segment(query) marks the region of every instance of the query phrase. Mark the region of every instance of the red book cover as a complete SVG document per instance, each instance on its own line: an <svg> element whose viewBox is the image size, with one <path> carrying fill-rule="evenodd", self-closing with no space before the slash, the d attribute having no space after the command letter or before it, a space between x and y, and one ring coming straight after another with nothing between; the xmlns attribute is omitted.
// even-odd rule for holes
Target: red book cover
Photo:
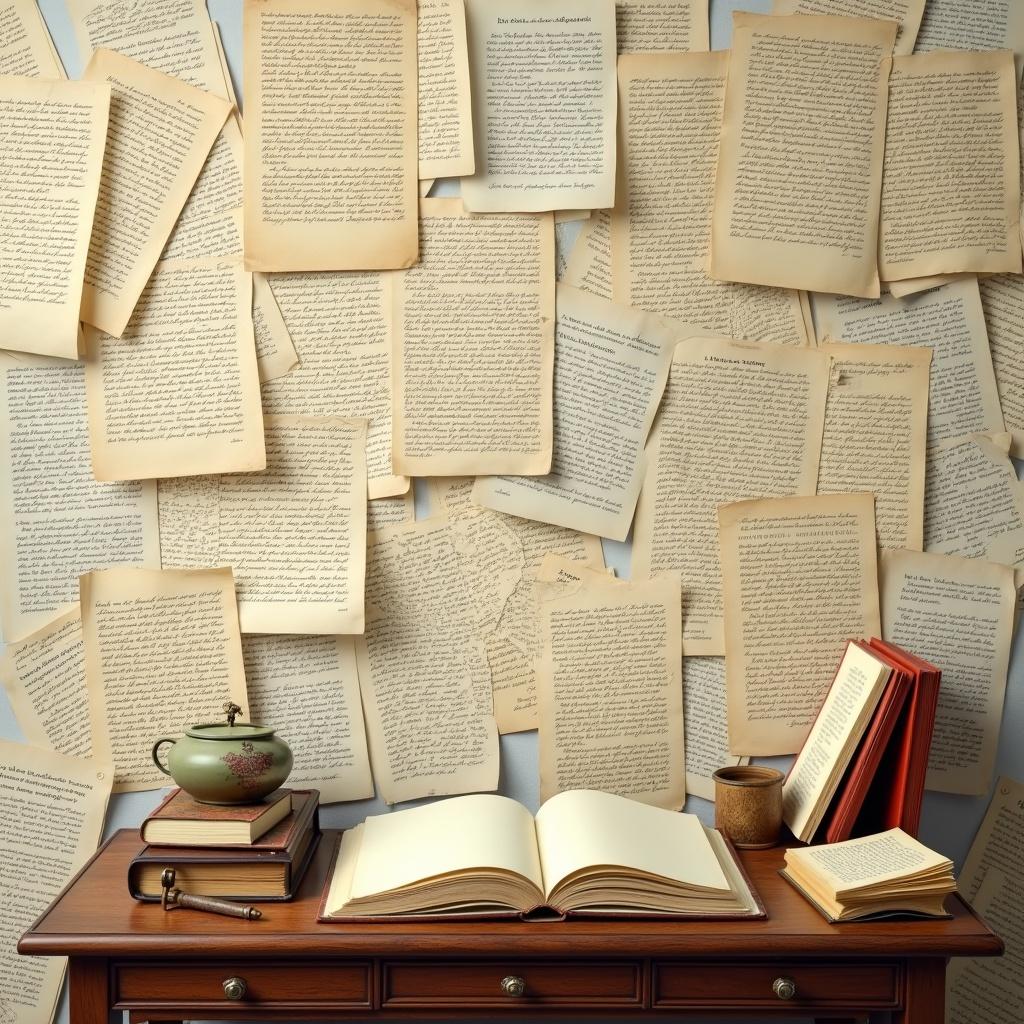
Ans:
<svg viewBox="0 0 1024 1024"><path fill-rule="evenodd" d="M154 819L179 820L234 821L251 823L257 821L281 800L286 799L292 794L290 789L280 789L271 794L258 803L234 805L216 805L199 802L182 789L176 789L171 791L156 809L147 817L146 821Z"/></svg>

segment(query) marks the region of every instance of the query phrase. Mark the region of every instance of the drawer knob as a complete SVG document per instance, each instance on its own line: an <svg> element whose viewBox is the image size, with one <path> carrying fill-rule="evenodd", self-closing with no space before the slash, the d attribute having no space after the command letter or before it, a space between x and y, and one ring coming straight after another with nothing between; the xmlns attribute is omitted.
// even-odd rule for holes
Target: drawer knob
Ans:
<svg viewBox="0 0 1024 1024"><path fill-rule="evenodd" d="M239 977L230 977L223 982L223 989L225 997L231 1001L240 1001L245 997L247 990L247 985L244 979Z"/></svg>
<svg viewBox="0 0 1024 1024"><path fill-rule="evenodd" d="M772 987L774 994L781 1000L788 1001L796 997L797 991L796 984L792 979L785 977L779 977L774 980Z"/></svg>
<svg viewBox="0 0 1024 1024"><path fill-rule="evenodd" d="M508 996L514 998L522 997L525 993L526 989L526 984L524 979L520 977L510 975L503 978L501 982L501 988L503 993Z"/></svg>

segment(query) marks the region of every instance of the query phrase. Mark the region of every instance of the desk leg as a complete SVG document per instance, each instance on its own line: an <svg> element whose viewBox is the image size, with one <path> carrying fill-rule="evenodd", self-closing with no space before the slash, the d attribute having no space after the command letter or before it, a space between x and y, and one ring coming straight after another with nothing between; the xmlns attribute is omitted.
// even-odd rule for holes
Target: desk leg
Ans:
<svg viewBox="0 0 1024 1024"><path fill-rule="evenodd" d="M903 1010L892 1015L892 1024L940 1024L945 1018L945 981L946 961L942 959L923 959L906 961L906 986Z"/></svg>
<svg viewBox="0 0 1024 1024"><path fill-rule="evenodd" d="M109 981L109 964L105 958L80 958L72 957L69 961L69 1012L70 1024L109 1024L110 1004Z"/></svg>

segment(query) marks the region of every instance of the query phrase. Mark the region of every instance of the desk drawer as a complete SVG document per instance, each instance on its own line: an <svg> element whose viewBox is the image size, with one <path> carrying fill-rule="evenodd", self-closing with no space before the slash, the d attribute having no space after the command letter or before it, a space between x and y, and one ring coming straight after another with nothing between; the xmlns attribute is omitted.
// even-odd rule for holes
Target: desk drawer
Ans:
<svg viewBox="0 0 1024 1024"><path fill-rule="evenodd" d="M387 962L383 965L382 1008L481 1008L512 1011L543 1006L569 1008L642 1008L644 1000L642 964L635 962L528 961L510 959L497 961L468 961L460 964L417 962Z"/></svg>
<svg viewBox="0 0 1024 1024"><path fill-rule="evenodd" d="M795 962L778 961L768 962L654 962L652 976L653 1007L669 1009L708 1009L734 1007L739 1010L826 1009L868 1010L896 1008L899 1004L900 974L897 966L889 963ZM791 982L795 991L788 999L791 989L779 980Z"/></svg>

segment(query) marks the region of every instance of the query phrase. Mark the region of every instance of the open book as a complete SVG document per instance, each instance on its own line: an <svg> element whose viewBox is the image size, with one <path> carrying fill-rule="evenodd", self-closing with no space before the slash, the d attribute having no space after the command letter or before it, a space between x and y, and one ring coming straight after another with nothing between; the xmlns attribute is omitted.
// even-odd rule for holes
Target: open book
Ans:
<svg viewBox="0 0 1024 1024"><path fill-rule="evenodd" d="M545 907L560 914L757 917L764 913L728 844L717 831L705 828L696 816L660 809L601 792L583 790L560 793L546 802L535 818L518 802L496 795L469 795L391 814L372 817L343 835L321 909L321 920L415 917L487 917L521 915Z"/></svg>

